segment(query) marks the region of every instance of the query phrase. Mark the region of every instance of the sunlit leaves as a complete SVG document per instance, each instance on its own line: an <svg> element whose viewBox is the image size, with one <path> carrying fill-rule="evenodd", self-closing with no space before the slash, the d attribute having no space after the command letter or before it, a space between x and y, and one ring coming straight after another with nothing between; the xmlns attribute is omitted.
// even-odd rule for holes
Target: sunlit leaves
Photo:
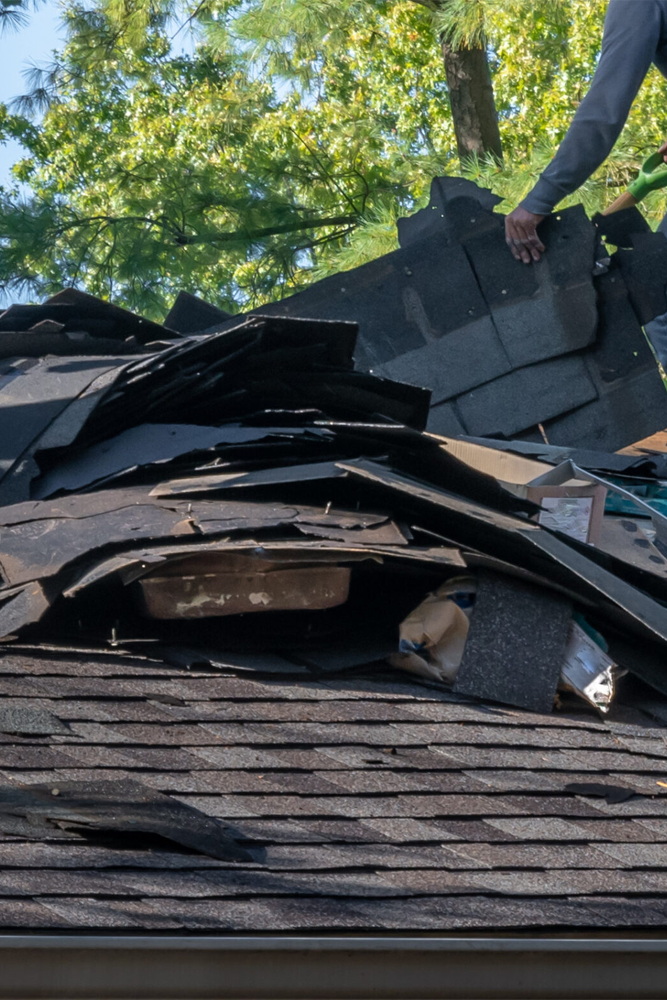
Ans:
<svg viewBox="0 0 667 1000"><path fill-rule="evenodd" d="M432 175L459 172L439 41L442 31L457 44L487 43L506 163L468 162L466 172L504 197L507 210L526 194L556 149L594 73L601 37L606 0L195 0L68 0L65 12L69 43L56 64L34 80L32 99L19 114L0 113L0 138L20 138L28 152L14 172L27 191L0 198L0 284L42 295L71 283L161 317L181 287L235 310L288 294L315 278L357 265L396 247L395 219L424 202ZM609 203L628 182L644 156L667 137L663 81L652 71L638 98L621 141L605 165L567 203L582 200L591 213ZM667 201L667 193L655 193L644 204L651 220L657 221Z"/></svg>

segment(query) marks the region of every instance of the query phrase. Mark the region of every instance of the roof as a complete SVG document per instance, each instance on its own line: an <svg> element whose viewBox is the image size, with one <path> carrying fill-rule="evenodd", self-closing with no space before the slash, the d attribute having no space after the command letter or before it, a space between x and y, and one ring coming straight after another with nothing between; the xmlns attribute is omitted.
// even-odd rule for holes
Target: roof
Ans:
<svg viewBox="0 0 667 1000"><path fill-rule="evenodd" d="M0 845L0 922L4 931L145 933L160 934L263 932L517 931L521 929L643 929L664 927L667 917L667 747L664 729L637 710L616 721L600 721L590 712L542 715L465 700L433 685L408 681L387 670L310 679L236 671L186 670L117 655L33 653L6 650L0 668L2 707L48 710L69 727L68 734L0 736L0 770L4 781L47 784L54 794L69 783L131 778L228 825L253 860L223 861L154 838L74 825L21 835L4 832Z"/></svg>
<svg viewBox="0 0 667 1000"><path fill-rule="evenodd" d="M667 250L661 236L619 252L605 274L591 275L598 248L594 226L575 208L556 218L543 270L515 268L502 241L501 220L460 181L433 187L447 202L401 225L402 250L345 275L350 300L337 299L338 277L311 287L285 305L309 314L308 297L324 295L333 310L328 320L253 314L231 319L190 296L180 297L165 329L75 293L0 316L0 415L7 445L0 481L0 863L0 954L22 929L44 944L108 934L169 942L291 934L307 937L565 933L662 932L665 925L667 556L666 457L601 453L667 425L667 395L640 326L658 311ZM526 432L538 442L458 442L422 432L428 421L451 411L475 434ZM443 317L433 345L416 344L408 385L396 382L410 352L403 336L416 324L431 337L430 317ZM564 512L545 517L525 485L565 489ZM362 353L376 344L376 373L355 370L357 326L360 319ZM58 972L34 985L22 979L20 996L41 995ZM441 380L434 394L420 387L424 366ZM532 426L544 420L551 447ZM152 996L177 995L154 984Z"/></svg>

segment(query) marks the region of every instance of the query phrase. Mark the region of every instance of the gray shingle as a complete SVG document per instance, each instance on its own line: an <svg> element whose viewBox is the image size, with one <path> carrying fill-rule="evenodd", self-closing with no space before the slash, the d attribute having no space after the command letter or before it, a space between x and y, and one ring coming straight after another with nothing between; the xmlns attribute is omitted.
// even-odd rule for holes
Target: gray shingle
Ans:
<svg viewBox="0 0 667 1000"><path fill-rule="evenodd" d="M527 368L517 369L486 384L477 387L456 399L457 407L468 433L475 436L512 437L529 428L596 399L598 395L583 358L576 355L571 355L537 363Z"/></svg>
<svg viewBox="0 0 667 1000"><path fill-rule="evenodd" d="M223 900L164 900L161 904L165 911L189 930L244 931L292 931L335 928L363 928L364 922L354 906L343 899L332 899L325 897L316 900L302 899L259 899L255 901Z"/></svg>
<svg viewBox="0 0 667 1000"><path fill-rule="evenodd" d="M308 760L308 764L302 764L316 770L321 767L364 769L370 765L374 768L390 768L394 770L401 768L424 768L428 770L447 770L447 765L443 765L442 759L434 755L429 748L417 749L396 746L391 744L387 746L321 746L310 752L301 752L303 757L296 757L297 751L281 751L281 756L291 760Z"/></svg>
<svg viewBox="0 0 667 1000"><path fill-rule="evenodd" d="M206 728L215 733L225 742L258 743L283 743L315 745L340 744L360 744L375 746L427 745L429 741L428 727L408 727L404 729L400 725L351 723L277 723L268 722L264 723L252 723L237 732L231 732L231 726L220 724L207 724Z"/></svg>
<svg viewBox="0 0 667 1000"><path fill-rule="evenodd" d="M602 919L575 900L531 899L511 900L480 895L475 897L465 896L432 897L411 901L371 901L356 904L356 908L365 919L364 925L402 931L421 930L441 931L445 930L526 928L571 927L588 927L603 923Z"/></svg>
<svg viewBox="0 0 667 1000"><path fill-rule="evenodd" d="M634 867L628 858L617 852L619 847L634 850L640 845L616 845L598 844L594 846L562 844L555 845L517 843L509 844L471 844L451 846L442 849L456 854L457 862L451 861L451 867L530 868L558 869L563 868L591 868L596 869Z"/></svg>
<svg viewBox="0 0 667 1000"><path fill-rule="evenodd" d="M359 821L344 819L315 819L301 816L295 821L288 819L244 819L235 821L235 828L241 835L250 839L283 843L324 843L340 841L347 842L376 842L379 837Z"/></svg>
<svg viewBox="0 0 667 1000"><path fill-rule="evenodd" d="M575 771L584 770L628 772L647 771L667 775L667 761L626 752L588 750L581 752L567 750L531 749L512 749L462 746L456 747L432 747L447 760L462 767L488 768L493 766L505 769L525 768L533 772L548 770L564 770Z"/></svg>
<svg viewBox="0 0 667 1000"><path fill-rule="evenodd" d="M254 722L264 720L268 721L301 722L354 722L407 720L414 721L414 714L410 706L399 702L387 701L356 702L351 700L309 701L236 701L209 703L207 708L215 714L215 721ZM177 715L177 709L172 710Z"/></svg>
<svg viewBox="0 0 667 1000"><path fill-rule="evenodd" d="M440 842L452 839L456 839L453 834L449 834L438 824L421 821L411 818L365 818L359 822L362 826L375 833L377 837L383 837L392 842L407 844L414 842Z"/></svg>
<svg viewBox="0 0 667 1000"><path fill-rule="evenodd" d="M483 799L487 804L486 815L542 816L583 817L589 817L600 818L600 813L591 803L595 800L585 800L576 796L543 794L540 790L538 794L526 795L509 793L488 795Z"/></svg>
<svg viewBox="0 0 667 1000"><path fill-rule="evenodd" d="M502 818L486 819L485 824L509 835L512 839L533 841L540 840L557 842L562 841L567 842L586 838L583 831L579 829L573 822L556 817Z"/></svg>
<svg viewBox="0 0 667 1000"><path fill-rule="evenodd" d="M68 921L37 900L20 899L0 899L0 925L4 930L19 929L25 931L37 931L65 929L70 930L71 926Z"/></svg>
<svg viewBox="0 0 667 1000"><path fill-rule="evenodd" d="M138 900L118 901L72 897L65 900L50 898L40 900L42 906L58 916L72 928L128 929L137 928L160 930L179 930L184 925L172 916L160 911L146 902Z"/></svg>
<svg viewBox="0 0 667 1000"><path fill-rule="evenodd" d="M667 820L593 820L577 818L572 824L577 830L581 831L581 837L591 841L602 840L623 843L646 842L659 842L664 839L667 829ZM654 829L653 823L657 824Z"/></svg>
<svg viewBox="0 0 667 1000"><path fill-rule="evenodd" d="M511 707L470 703L466 704L444 701L439 703L421 702L409 705L411 713L433 722L452 723L459 722L490 726L514 727L519 726L532 730L538 729L587 731L605 733L609 732L609 727L604 723L597 722L593 717L574 718L566 714L556 713L545 715L534 713Z"/></svg>
<svg viewBox="0 0 667 1000"><path fill-rule="evenodd" d="M497 892L505 895L566 896L584 896L607 893L639 895L654 892L664 892L667 885L667 878L663 873L653 882L653 876L619 870L558 870L547 871L490 871L465 873L471 884L484 892Z"/></svg>
<svg viewBox="0 0 667 1000"><path fill-rule="evenodd" d="M262 862L276 869L297 870L342 869L372 866L381 869L406 868L445 868L450 860L450 854L441 847L426 847L418 845L368 844L346 844L333 846L319 845L315 846L279 845L267 847ZM464 868L464 864L457 864L455 858L451 867ZM468 867L476 866L468 863Z"/></svg>
<svg viewBox="0 0 667 1000"><path fill-rule="evenodd" d="M370 793L386 794L405 792L443 792L474 793L484 789L482 784L457 772L432 772L394 771L383 768L374 770L370 767L365 770L334 771L326 772L334 790L340 791L344 789L359 795Z"/></svg>
<svg viewBox="0 0 667 1000"><path fill-rule="evenodd" d="M302 795L324 795L339 794L341 790L338 786L338 782L333 782L329 780L331 772L324 772L319 774L302 772L271 771L267 770L262 774L254 774L255 780L253 788L244 789L244 791L270 794L277 792L284 792ZM232 792L232 788L227 787L227 774L221 774L218 778L222 785L222 790ZM252 777L246 772L246 777ZM342 772L332 772L337 775Z"/></svg>
<svg viewBox="0 0 667 1000"><path fill-rule="evenodd" d="M117 743L155 745L166 747L183 747L205 745L216 745L222 742L248 742L248 737L243 732L242 728L234 733L235 739L229 739L195 723L188 725L170 724L163 720L155 724L138 722L133 724L125 722L101 725L97 723L88 723L76 722L72 723L72 731L88 742L110 744ZM242 734L245 738L239 739Z"/></svg>
<svg viewBox="0 0 667 1000"><path fill-rule="evenodd" d="M598 849L625 867L640 868L644 867L655 868L667 868L667 844L661 843L605 843L596 845Z"/></svg>
<svg viewBox="0 0 667 1000"><path fill-rule="evenodd" d="M432 868L424 870L409 869L392 871L383 873L384 880L410 894L423 896L474 893L480 891L474 880L473 873L465 872L456 872Z"/></svg>
<svg viewBox="0 0 667 1000"><path fill-rule="evenodd" d="M607 452L613 452L624 447L628 439L639 440L644 436L642 429L650 419L652 426L667 423L667 395L657 367L652 364L649 368L611 384L598 400L588 403L545 423L544 429L550 443L570 447L585 447ZM590 363L590 371L595 367Z"/></svg>
<svg viewBox="0 0 667 1000"><path fill-rule="evenodd" d="M649 839L644 832L649 832L653 834L653 838L657 840L664 840L667 836L667 817L663 818L651 819L639 819L633 822L633 826L642 835L636 839L645 840ZM607 839L616 839L611 837Z"/></svg>
<svg viewBox="0 0 667 1000"><path fill-rule="evenodd" d="M191 756L201 762L199 766L205 770L209 770L213 764L219 770L233 769L243 770L247 768L276 768L288 766L288 762L283 760L282 757L263 750L257 750L245 747L236 747L221 746L217 747L198 747L192 749Z"/></svg>
<svg viewBox="0 0 667 1000"><path fill-rule="evenodd" d="M613 735L603 732L589 732L582 728L546 727L506 726L499 723L492 725L462 723L428 723L421 726L394 724L394 728L400 728L402 732L430 745L455 748L460 745L485 747L490 744L494 746L530 747L568 749L594 748L604 750L620 750L619 742Z"/></svg>
<svg viewBox="0 0 667 1000"><path fill-rule="evenodd" d="M0 896L21 895L32 896L55 895L70 896L124 894L126 891L115 875L106 872L39 869L5 870L0 876Z"/></svg>
<svg viewBox="0 0 667 1000"><path fill-rule="evenodd" d="M554 770L532 770L528 765L526 758L522 758L523 770L477 768L473 771L464 771L463 773L485 784L489 789L509 791L554 792L563 792L570 783L601 783L616 787L621 786L634 789L637 776L625 773L617 776L607 774L599 775L593 767L590 771ZM588 800L593 804L593 799Z"/></svg>
<svg viewBox="0 0 667 1000"><path fill-rule="evenodd" d="M609 804L603 799L585 798L580 800L588 803L600 813L608 817L667 817L666 796L660 795L653 798L634 798L621 803Z"/></svg>
<svg viewBox="0 0 667 1000"><path fill-rule="evenodd" d="M621 746L629 750L633 753L644 754L663 758L667 758L667 742L661 737L652 739L641 737L632 737L624 736L619 734L616 738Z"/></svg>
<svg viewBox="0 0 667 1000"><path fill-rule="evenodd" d="M189 755L188 750L143 748L122 745L122 750L101 745L87 745L68 746L65 752L70 758L70 767L78 765L95 766L105 768L116 768L131 771L136 769L143 770L187 771L199 769L199 758Z"/></svg>
<svg viewBox="0 0 667 1000"><path fill-rule="evenodd" d="M596 926L603 927L631 927L635 928L648 927L664 927L666 915L663 904L650 898L642 901L635 899L620 896L616 898L603 898L599 899L581 898L581 905L593 916Z"/></svg>
<svg viewBox="0 0 667 1000"><path fill-rule="evenodd" d="M207 873L201 877L220 896L283 896L306 895L317 897L322 896L341 896L358 897L399 895L399 889L382 875L371 872L343 872L329 873L318 871L312 873L292 872L236 872L227 870Z"/></svg>
<svg viewBox="0 0 667 1000"><path fill-rule="evenodd" d="M118 894L134 897L158 898L162 897L191 899L223 896L217 883L207 880L205 871L140 871L126 870L112 873L109 876ZM255 874L251 871L242 873L243 877L250 883Z"/></svg>
<svg viewBox="0 0 667 1000"><path fill-rule="evenodd" d="M140 848L133 850L123 850L87 845L27 843L0 843L0 868L33 868L78 869L87 868L98 869L127 867L153 869L191 869L215 867L227 864L204 856L167 851L150 851Z"/></svg>
<svg viewBox="0 0 667 1000"><path fill-rule="evenodd" d="M502 830L490 824L494 821L487 819L434 819L432 824L442 831L444 840L464 842L478 842L485 843L499 842L503 843L514 842L520 839L507 832ZM494 806L489 802L488 811L493 812Z"/></svg>
<svg viewBox="0 0 667 1000"><path fill-rule="evenodd" d="M432 404L441 403L480 384L497 378L511 371L510 363L491 318L486 315L460 329L381 364L377 369L377 373L399 381L432 389Z"/></svg>
<svg viewBox="0 0 667 1000"><path fill-rule="evenodd" d="M52 769L58 767L64 767L71 763L71 758L66 751L59 749L53 749L46 746L13 746L0 744L0 768L5 769L17 768L28 769Z"/></svg>

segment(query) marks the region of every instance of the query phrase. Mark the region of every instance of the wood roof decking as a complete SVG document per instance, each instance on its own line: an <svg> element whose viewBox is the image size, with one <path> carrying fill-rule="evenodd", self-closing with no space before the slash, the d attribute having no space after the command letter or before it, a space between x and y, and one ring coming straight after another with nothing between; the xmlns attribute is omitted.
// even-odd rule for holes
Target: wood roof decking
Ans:
<svg viewBox="0 0 667 1000"><path fill-rule="evenodd" d="M38 784L133 779L227 823L255 861L224 862L159 841L106 831L37 830L33 836L6 832L0 838L0 927L5 931L154 933L492 931L553 929L657 929L667 924L667 732L636 712L633 723L600 722L592 713L545 716L452 698L448 692L383 673L316 680L176 670L145 660L96 655L26 655L8 650L0 661L1 707L47 710L70 727L69 735L0 735L0 781ZM567 789L593 782L638 795L616 803Z"/></svg>

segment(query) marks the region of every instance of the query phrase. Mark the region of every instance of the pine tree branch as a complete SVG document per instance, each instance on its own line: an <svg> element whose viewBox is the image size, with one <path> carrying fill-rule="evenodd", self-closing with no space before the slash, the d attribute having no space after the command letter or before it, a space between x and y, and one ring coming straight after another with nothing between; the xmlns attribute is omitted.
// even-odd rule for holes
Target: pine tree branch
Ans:
<svg viewBox="0 0 667 1000"><path fill-rule="evenodd" d="M68 231L98 224L98 232L103 228L115 227L122 225L142 223L152 228L156 227L165 231L177 245L184 246L203 244L246 242L256 242L273 236L326 227L355 227L359 220L360 215L344 215L319 218L294 220L290 222L261 228L222 232L213 232L195 235L189 235L178 229L176 225L163 218L152 218L148 216L121 216L95 215L64 222L54 227L53 232L60 237Z"/></svg>
<svg viewBox="0 0 667 1000"><path fill-rule="evenodd" d="M188 236L184 234L176 238L176 242L180 245L189 245L202 243L253 242L272 236L310 229L334 226L354 226L358 221L360 216L337 216L319 219L301 220L254 230L243 230L232 232L211 233L198 236Z"/></svg>
<svg viewBox="0 0 667 1000"><path fill-rule="evenodd" d="M356 208L353 200L339 184L335 177L329 172L321 161L319 157L309 145L303 137L299 135L295 129L290 129L296 137L303 145L313 158L325 177L334 187L343 198L351 207L355 212Z"/></svg>
<svg viewBox="0 0 667 1000"><path fill-rule="evenodd" d="M440 4L435 0L411 0L411 2L424 7L431 11L439 9Z"/></svg>
<svg viewBox="0 0 667 1000"><path fill-rule="evenodd" d="M75 219L68 222L63 222L54 227L55 234L61 236L70 230L84 227L100 222L102 227L106 227L130 223L144 223L151 227L156 227L169 231L178 241L180 234L176 227L162 219L157 219L146 216L120 216L96 215Z"/></svg>
<svg viewBox="0 0 667 1000"><path fill-rule="evenodd" d="M181 31L195 20L201 13L207 5L208 0L200 0L193 12L183 21L171 37L169 42L173 42L174 40Z"/></svg>

